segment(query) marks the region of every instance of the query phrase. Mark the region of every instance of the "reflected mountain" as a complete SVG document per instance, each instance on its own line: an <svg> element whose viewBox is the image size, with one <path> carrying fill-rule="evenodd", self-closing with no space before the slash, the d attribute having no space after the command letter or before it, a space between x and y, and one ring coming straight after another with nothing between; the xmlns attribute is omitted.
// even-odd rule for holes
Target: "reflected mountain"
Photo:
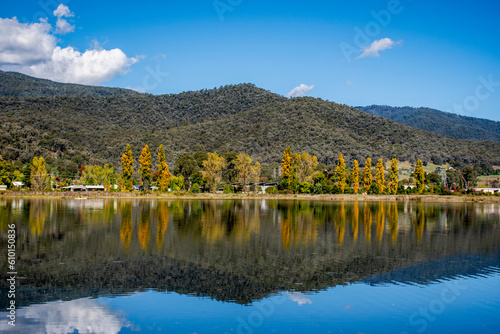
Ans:
<svg viewBox="0 0 500 334"><path fill-rule="evenodd" d="M281 291L318 291L329 287L361 281L373 284L396 282L421 284L458 275L475 275L487 272L487 268L500 265L500 205L475 203L363 202L336 202L297 200L159 200L103 199L73 200L9 199L0 201L0 249L6 255L7 222L15 222L17 230L18 305L30 305L35 303L129 293L151 289L208 297L218 300L246 304ZM6 282L3 278L0 287L5 293ZM5 307L7 300L2 298L0 307ZM6 257L2 263L6 269Z"/></svg>

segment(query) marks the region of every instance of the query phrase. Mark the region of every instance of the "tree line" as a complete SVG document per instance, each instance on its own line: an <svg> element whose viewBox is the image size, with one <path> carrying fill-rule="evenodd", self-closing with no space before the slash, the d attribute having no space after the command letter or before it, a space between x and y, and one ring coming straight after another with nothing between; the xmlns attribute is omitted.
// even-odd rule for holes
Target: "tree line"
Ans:
<svg viewBox="0 0 500 334"><path fill-rule="evenodd" d="M367 156L363 166L355 159L348 168L343 153L339 155L336 164L328 166L318 162L317 156L306 153L294 153L289 145L283 153L281 163L272 163L264 167L244 152L231 152L220 155L216 152L198 151L192 154L183 153L176 159L172 174L166 160L164 145L158 147L154 164L149 146L145 145L136 162L130 144L121 157L121 173L117 172L112 165L85 165L72 167L74 178L62 177L68 173L63 167L55 168L47 166L47 161L42 157L34 157L32 161L18 170L5 161L0 160L0 183L13 187L13 181L22 181L25 187L38 191L59 189L72 184L95 185L103 185L107 191L115 191L130 192L142 188L143 191L156 190L162 192L172 191L215 192L221 189L224 193L261 191L259 184L266 184L266 193L303 194L398 194L431 192L439 194L449 194L451 189L457 190L470 189L476 185L478 172L471 165L460 169L446 169L446 180L442 179L441 174L425 172L422 160L418 158L410 178L401 180L397 158L392 159L387 171L381 157L372 168L372 159Z"/></svg>

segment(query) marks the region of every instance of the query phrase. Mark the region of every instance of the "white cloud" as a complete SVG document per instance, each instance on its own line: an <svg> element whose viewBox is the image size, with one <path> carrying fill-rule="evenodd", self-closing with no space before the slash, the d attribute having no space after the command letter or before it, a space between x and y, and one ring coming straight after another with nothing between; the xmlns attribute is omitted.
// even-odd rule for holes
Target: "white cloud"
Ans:
<svg viewBox="0 0 500 334"><path fill-rule="evenodd" d="M56 29L55 33L60 34L65 34L71 32L73 32L75 28L75 26L70 24L68 21L62 18L58 18L56 24Z"/></svg>
<svg viewBox="0 0 500 334"><path fill-rule="evenodd" d="M350 86L354 84L353 83L351 80L347 80L346 82L345 80L346 85Z"/></svg>
<svg viewBox="0 0 500 334"><path fill-rule="evenodd" d="M105 50L88 50L83 53L73 49L72 47L67 47L63 49L56 47L52 55L51 61L30 66L26 74L29 74L38 77L42 77L61 82L68 82L86 84L98 84L110 80L114 77L121 74L125 74L129 66L138 61L134 58L128 58L125 53L119 49Z"/></svg>
<svg viewBox="0 0 500 334"><path fill-rule="evenodd" d="M75 15L69 9L69 7L63 4L59 4L59 5L56 10L53 11L53 15L59 17L72 17Z"/></svg>
<svg viewBox="0 0 500 334"><path fill-rule="evenodd" d="M50 58L56 45L56 38L48 33L51 31L51 25L45 22L28 24L20 23L15 16L13 19L6 19L0 18L0 65L30 65L45 61Z"/></svg>
<svg viewBox="0 0 500 334"><path fill-rule="evenodd" d="M123 327L128 327L131 325L126 323L124 319L117 315L115 311L110 310L107 306L93 299L86 298L69 301L60 301L50 302L43 304L29 306L18 310L16 316L16 327L9 326L5 320L0 323L0 331L6 330L12 333L52 333L56 334L71 333L78 331L78 333L105 333L110 334L119 333ZM8 319L3 311L2 318Z"/></svg>
<svg viewBox="0 0 500 334"><path fill-rule="evenodd" d="M20 23L15 17L11 19L0 19L0 69L22 72L28 75L69 83L92 84L99 84L110 80L117 75L125 74L131 65L137 62L140 58L130 58L120 49L105 50L101 48L88 50L81 52L70 46L64 48L57 46L56 39L51 33L52 26L45 22L28 24ZM73 15L68 9L60 6L56 10L58 17ZM62 25L59 29L65 28Z"/></svg>
<svg viewBox="0 0 500 334"><path fill-rule="evenodd" d="M399 44L401 42L395 42L389 38L381 38L383 39L373 41L370 45L370 46L363 48L363 51L361 55L356 58L356 59L368 57L380 57L380 56L379 52L387 49L391 49L394 46Z"/></svg>
<svg viewBox="0 0 500 334"><path fill-rule="evenodd" d="M70 24L67 20L62 17L73 17L74 13L71 12L68 7L60 3L56 10L53 11L54 16L57 16L56 29L55 33L60 34L64 34L75 31L74 30L75 26Z"/></svg>
<svg viewBox="0 0 500 334"><path fill-rule="evenodd" d="M313 302L304 294L300 292L291 292L293 293L287 292L287 294L292 301L297 302L299 306L302 306L306 304L312 304Z"/></svg>
<svg viewBox="0 0 500 334"><path fill-rule="evenodd" d="M314 85L308 86L304 84L300 84L300 85L291 90L287 95L287 97L301 97L307 95L307 93L313 89L314 87Z"/></svg>

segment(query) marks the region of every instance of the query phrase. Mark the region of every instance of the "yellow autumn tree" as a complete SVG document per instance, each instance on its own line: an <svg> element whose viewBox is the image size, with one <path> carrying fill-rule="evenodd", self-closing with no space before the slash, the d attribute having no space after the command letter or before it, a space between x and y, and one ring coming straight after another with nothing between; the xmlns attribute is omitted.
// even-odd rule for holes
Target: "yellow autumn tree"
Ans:
<svg viewBox="0 0 500 334"><path fill-rule="evenodd" d="M318 165L318 161L316 156L312 156L307 153L303 153L302 155L298 155L297 168L297 175L299 182L302 182L309 176L314 172Z"/></svg>
<svg viewBox="0 0 500 334"><path fill-rule="evenodd" d="M376 167L377 173L375 177L376 184L378 191L379 194L383 194L383 193L385 189L385 182L384 169L383 160L382 158L378 160Z"/></svg>
<svg viewBox="0 0 500 334"><path fill-rule="evenodd" d="M248 154L243 153L239 153L236 158L235 164L234 168L237 174L237 180L242 183L243 189L243 191L245 191L248 183L250 182L251 174L251 169L252 161L253 161L249 156Z"/></svg>
<svg viewBox="0 0 500 334"><path fill-rule="evenodd" d="M344 159L342 154L340 154L339 157L337 165L335 169L335 174L338 184L341 189L342 193L344 193L344 191L346 184L346 168Z"/></svg>
<svg viewBox="0 0 500 334"><path fill-rule="evenodd" d="M132 151L130 145L127 145L125 153L122 155L121 160L123 172L122 173L122 179L124 182L124 186L123 184L124 189L128 191L132 191L133 183L133 160Z"/></svg>
<svg viewBox="0 0 500 334"><path fill-rule="evenodd" d="M163 145L161 144L158 151L158 185L159 189L163 192L167 191L169 184L169 182L171 175L169 171L168 164L166 163L166 159Z"/></svg>
<svg viewBox="0 0 500 334"><path fill-rule="evenodd" d="M371 158L368 157L366 160L365 164L364 175L364 191L367 192L368 192L371 187L373 178L371 170L371 162L372 164Z"/></svg>
<svg viewBox="0 0 500 334"><path fill-rule="evenodd" d="M390 173L389 192L394 195L397 194L398 188L398 172L399 174L397 160L398 159L394 158L391 161Z"/></svg>
<svg viewBox="0 0 500 334"><path fill-rule="evenodd" d="M209 186L210 191L214 193L216 191L217 185L221 180L222 176L222 171L226 166L226 159L222 156L218 156L218 154L214 152L215 153L207 153L207 160L203 161L203 173L207 180L208 188Z"/></svg>
<svg viewBox="0 0 500 334"><path fill-rule="evenodd" d="M289 145L285 150L283 154L281 171L282 181L285 188L295 192L295 179L296 175L295 164L296 160L294 159L294 155Z"/></svg>
<svg viewBox="0 0 500 334"><path fill-rule="evenodd" d="M425 172L424 172L422 160L418 159L416 164L414 173L416 185L419 192L422 193L424 189L425 185Z"/></svg>
<svg viewBox="0 0 500 334"><path fill-rule="evenodd" d="M151 166L152 168L152 158L148 145L146 145L143 149L139 158L140 168L140 172L143 184L143 189L144 191L148 190L152 175Z"/></svg>
<svg viewBox="0 0 500 334"><path fill-rule="evenodd" d="M31 174L30 178L32 187L33 190L40 191L47 189L49 182L49 176L46 169L45 159L42 157L38 158L34 157L31 164Z"/></svg>
<svg viewBox="0 0 500 334"><path fill-rule="evenodd" d="M353 164L354 164L353 168L351 173L352 175L353 186L354 194L358 194L359 188L359 164L357 160L354 160Z"/></svg>

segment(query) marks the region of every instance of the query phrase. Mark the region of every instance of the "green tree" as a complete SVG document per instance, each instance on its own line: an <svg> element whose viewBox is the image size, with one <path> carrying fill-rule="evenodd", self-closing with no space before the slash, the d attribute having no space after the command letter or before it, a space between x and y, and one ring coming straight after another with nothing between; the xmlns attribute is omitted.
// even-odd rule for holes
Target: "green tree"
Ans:
<svg viewBox="0 0 500 334"><path fill-rule="evenodd" d="M152 169L151 171L152 163L152 158L148 145L146 145L143 149L139 158L140 168L140 172L143 184L143 188L145 192L147 189L148 191L152 176Z"/></svg>
<svg viewBox="0 0 500 334"><path fill-rule="evenodd" d="M5 185L9 188L11 188L12 184L11 175L12 169L11 165L7 162L2 160L0 160L0 184Z"/></svg>
<svg viewBox="0 0 500 334"><path fill-rule="evenodd" d="M365 164L364 175L364 191L367 192L370 190L372 183L373 175L372 177L371 166L371 162L372 164L371 158L368 157L366 160Z"/></svg>
<svg viewBox="0 0 500 334"><path fill-rule="evenodd" d="M465 181L465 188L468 189L473 188L477 183L477 172L470 166L466 166L460 171L464 181Z"/></svg>
<svg viewBox="0 0 500 334"><path fill-rule="evenodd" d="M121 158L122 168L123 169L122 174L122 179L124 182L124 189L128 191L132 191L133 187L133 160L132 151L130 145L127 145L125 153L123 154Z"/></svg>
<svg viewBox="0 0 500 334"><path fill-rule="evenodd" d="M184 189L188 190L189 186L189 179L192 174L196 173L199 169L197 161L188 153L182 153L177 159L175 163L173 173L177 176L182 175L184 178Z"/></svg>
<svg viewBox="0 0 500 334"><path fill-rule="evenodd" d="M46 189L49 185L49 176L46 170L46 166L45 161L43 157L38 158L34 157L31 164L31 174L30 172L31 177L30 179L33 190L42 191Z"/></svg>
<svg viewBox="0 0 500 334"><path fill-rule="evenodd" d="M376 183L378 190L379 194L381 194L384 192L385 188L385 183L384 168L383 159L379 159L376 166L377 173L375 177Z"/></svg>
<svg viewBox="0 0 500 334"><path fill-rule="evenodd" d="M208 186L211 192L215 193L218 183L221 181L223 168L226 166L226 161L224 157L220 156L215 152L213 153L208 153L208 158L203 162L204 174L207 180Z"/></svg>
<svg viewBox="0 0 500 334"><path fill-rule="evenodd" d="M203 166L203 161L204 161L208 159L208 155L207 152L203 151L198 151L193 154L193 158L197 161L198 167L201 169Z"/></svg>
<svg viewBox="0 0 500 334"><path fill-rule="evenodd" d="M391 160L390 175L389 192L392 194L397 194L398 188L398 174L399 172L398 167L397 160L398 159L394 158Z"/></svg>
<svg viewBox="0 0 500 334"><path fill-rule="evenodd" d="M104 167L96 165L87 165L83 171L82 170L82 175L80 179L80 182L87 185L102 185L108 188L108 191L116 182L116 175L113 167L105 163Z"/></svg>
<svg viewBox="0 0 500 334"><path fill-rule="evenodd" d="M337 180L339 186L341 190L341 193L344 193L346 184L346 168L344 159L342 154L340 154L338 160L337 165L335 169L335 176Z"/></svg>
<svg viewBox="0 0 500 334"><path fill-rule="evenodd" d="M414 176L418 191L421 193L424 191L425 183L425 173L423 167L422 160L418 159L415 167Z"/></svg>
<svg viewBox="0 0 500 334"><path fill-rule="evenodd" d="M354 160L353 164L354 164L353 168L351 173L352 175L353 188L354 194L358 194L359 188L359 165L357 160Z"/></svg>

